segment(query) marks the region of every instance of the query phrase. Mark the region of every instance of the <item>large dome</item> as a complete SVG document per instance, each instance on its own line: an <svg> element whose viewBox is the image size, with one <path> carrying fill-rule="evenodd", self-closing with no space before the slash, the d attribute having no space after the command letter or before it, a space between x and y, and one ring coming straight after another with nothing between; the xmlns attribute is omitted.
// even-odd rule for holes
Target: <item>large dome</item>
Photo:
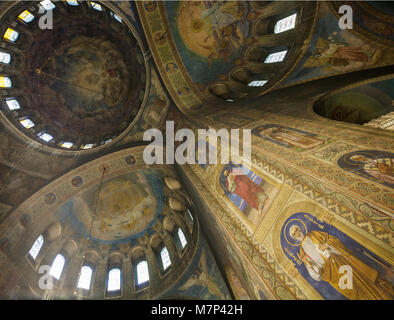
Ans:
<svg viewBox="0 0 394 320"><path fill-rule="evenodd" d="M11 61L5 70L12 83L7 93L8 99L14 98L21 108L4 113L7 117L20 131L34 139L51 147L74 150L90 149L112 141L126 130L138 115L144 98L146 85L146 71L142 51L136 38L121 17L105 7L92 7L83 2L76 7L61 3L56 3L56 7L51 10L53 17L52 29L41 29L39 21L41 15L38 11L40 5L26 2L9 10L2 20L6 18L15 23L8 23L8 27L18 33L17 39L5 42L5 51L11 54ZM31 21L20 18L20 13L26 11L35 18ZM31 122L20 122L27 119Z"/></svg>

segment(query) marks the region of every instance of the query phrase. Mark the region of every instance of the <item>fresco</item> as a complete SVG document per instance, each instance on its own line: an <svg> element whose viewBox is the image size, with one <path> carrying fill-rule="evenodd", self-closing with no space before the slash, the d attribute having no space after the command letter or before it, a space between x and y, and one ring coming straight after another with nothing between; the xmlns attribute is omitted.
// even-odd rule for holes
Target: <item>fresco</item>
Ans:
<svg viewBox="0 0 394 320"><path fill-rule="evenodd" d="M227 113L223 113L216 115L212 116L212 119L218 122L222 123L231 127L239 127L244 125L249 122L253 121L254 119L247 117L243 115L235 114L237 113L225 112Z"/></svg>
<svg viewBox="0 0 394 320"><path fill-rule="evenodd" d="M319 17L310 43L306 51L304 56L293 71L281 84L283 86L323 77L335 74L349 72L362 69L371 68L379 65L390 64L393 58L393 52L370 43L357 36L350 30L343 30L339 28L337 17L331 11L326 3L320 2Z"/></svg>
<svg viewBox="0 0 394 320"><path fill-rule="evenodd" d="M394 96L394 79L390 79L383 81L377 82L347 90L334 95L329 96L318 103L314 106L314 111L321 116L334 120L359 124L363 124L368 122L390 112L394 111L394 106L392 103Z"/></svg>
<svg viewBox="0 0 394 320"><path fill-rule="evenodd" d="M290 216L283 225L280 236L282 249L287 258L292 261L300 274L326 299L348 299L352 300L379 299L394 299L394 293L392 284L394 280L390 264L378 257L354 240L333 226L319 220L309 213L298 212ZM353 289L342 289L339 283L342 273L339 269L342 265L350 266L353 271Z"/></svg>
<svg viewBox="0 0 394 320"><path fill-rule="evenodd" d="M394 12L389 2L383 1L366 1L358 2L352 2L353 18L354 16L353 24L357 31L370 37L374 37L380 40L387 40L387 44L390 41L394 41L394 22L392 18ZM344 3L341 1L335 1L330 4L338 11L339 6Z"/></svg>
<svg viewBox="0 0 394 320"><path fill-rule="evenodd" d="M179 281L175 287L165 294L165 296L172 297L177 297L177 296L193 298L193 299L214 300L231 299L230 294L219 271L213 256L204 238L200 237L200 242L198 246L198 249L189 268Z"/></svg>
<svg viewBox="0 0 394 320"><path fill-rule="evenodd" d="M170 24L172 33L178 50L187 69L191 77L195 83L199 83L206 84L216 80L219 75L228 73L232 69L235 60L239 58L246 47L247 41L251 28L251 24L247 17L250 10L250 3L246 1L168 1L164 3L169 21L176 21Z"/></svg>
<svg viewBox="0 0 394 320"><path fill-rule="evenodd" d="M219 180L220 185L228 198L243 214L253 226L258 226L274 199L278 191L278 189L258 175L241 165L236 165L230 162L229 164L225 165L221 172Z"/></svg>
<svg viewBox="0 0 394 320"><path fill-rule="evenodd" d="M99 200L95 206L96 199L99 186L97 185L88 189L76 197L66 202L53 213L64 224L68 224L78 236L85 237L88 235L92 217L95 210L94 220L91 229L92 241L102 244L121 244L126 243L140 236L155 223L163 209L164 201L162 182L156 174L146 170L129 173L105 181L101 187Z"/></svg>
<svg viewBox="0 0 394 320"><path fill-rule="evenodd" d="M229 282L234 295L237 300L250 300L250 298L248 294L241 281L231 266L227 266L226 269L226 275Z"/></svg>
<svg viewBox="0 0 394 320"><path fill-rule="evenodd" d="M33 31L34 41L26 52L26 67L23 71L27 87L24 94L29 103L29 113L40 113L43 123L51 123L54 128L73 141L85 137L91 141L98 143L105 134L107 140L125 130L138 113L141 103L138 95L145 93L145 81L136 81L136 75L146 78L146 73L144 61L136 57L143 55L136 38L132 36L125 24L119 23L116 27L106 22L97 20L87 16L82 20L77 10L64 15L53 27L56 32L48 33L43 32L39 29Z"/></svg>
<svg viewBox="0 0 394 320"><path fill-rule="evenodd" d="M324 143L324 140L320 138L317 134L311 133L297 129L275 124L266 124L252 129L252 133L256 136L288 148L294 148L301 151L310 149L315 147Z"/></svg>
<svg viewBox="0 0 394 320"><path fill-rule="evenodd" d="M394 188L394 154L389 152L374 150L358 150L341 156L337 161L338 166L345 170L392 188Z"/></svg>

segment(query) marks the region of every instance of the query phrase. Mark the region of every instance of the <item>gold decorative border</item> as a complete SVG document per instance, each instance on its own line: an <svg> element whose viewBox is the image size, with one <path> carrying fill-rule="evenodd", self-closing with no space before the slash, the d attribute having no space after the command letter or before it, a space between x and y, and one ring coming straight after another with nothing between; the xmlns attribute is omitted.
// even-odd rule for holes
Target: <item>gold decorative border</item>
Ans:
<svg viewBox="0 0 394 320"><path fill-rule="evenodd" d="M177 50L175 42L172 35L163 1L156 1L157 7L151 12L145 10L143 1L137 1L136 5L146 37L151 49L153 57L159 70L161 76L166 85L171 96L180 110L184 113L201 113L206 103L202 94L191 79ZM169 74L164 68L169 61L177 64L177 70ZM176 91L183 87L188 87L191 91L182 98ZM157 44L154 37L155 34L159 34L164 40L162 45ZM159 46L165 48L160 51ZM203 106L197 110L198 105Z"/></svg>

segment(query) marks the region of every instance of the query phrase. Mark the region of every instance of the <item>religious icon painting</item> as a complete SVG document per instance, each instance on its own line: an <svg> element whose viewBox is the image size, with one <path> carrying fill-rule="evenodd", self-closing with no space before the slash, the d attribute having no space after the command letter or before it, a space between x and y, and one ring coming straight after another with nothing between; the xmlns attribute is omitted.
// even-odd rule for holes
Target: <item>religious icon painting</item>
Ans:
<svg viewBox="0 0 394 320"><path fill-rule="evenodd" d="M257 227L268 210L278 192L278 189L268 181L242 165L236 165L230 162L229 164L225 165L220 175L219 182L227 197L247 219L251 225Z"/></svg>
<svg viewBox="0 0 394 320"><path fill-rule="evenodd" d="M320 137L316 134L297 129L275 124L266 124L255 128L252 130L252 134L256 136L277 144L289 148L293 148L302 151L309 150L326 142Z"/></svg>
<svg viewBox="0 0 394 320"><path fill-rule="evenodd" d="M393 284L394 280L391 265L333 226L319 220L314 216L308 213L299 212L290 216L283 224L280 235L281 246L285 256L293 262L298 271L323 298L339 300L367 300L394 299Z"/></svg>
<svg viewBox="0 0 394 320"><path fill-rule="evenodd" d="M377 150L358 150L341 156L337 161L339 167L345 170L392 188L394 188L394 155L393 153Z"/></svg>

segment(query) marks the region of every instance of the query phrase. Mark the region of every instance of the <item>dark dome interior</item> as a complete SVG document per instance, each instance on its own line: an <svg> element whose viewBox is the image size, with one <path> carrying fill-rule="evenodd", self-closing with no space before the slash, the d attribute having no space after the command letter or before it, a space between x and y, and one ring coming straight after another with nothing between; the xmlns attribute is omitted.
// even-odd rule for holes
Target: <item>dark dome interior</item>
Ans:
<svg viewBox="0 0 394 320"><path fill-rule="evenodd" d="M67 7L53 12L53 29L41 30L38 23L32 23L27 32L21 25L19 39L12 45L22 50L14 56L21 64L13 66L16 70L16 80L13 79L13 89L24 89L19 100L23 107L19 113L10 118L14 124L34 139L42 141L36 134L47 133L54 138L47 144L61 149L60 143L70 142L74 145L69 149L80 149L87 145L97 146L113 139L127 129L137 115L144 96L146 79L145 68L140 48L136 39L126 25L106 14L91 9L87 14L83 8ZM29 117L36 127L28 131L19 124L21 117Z"/></svg>

